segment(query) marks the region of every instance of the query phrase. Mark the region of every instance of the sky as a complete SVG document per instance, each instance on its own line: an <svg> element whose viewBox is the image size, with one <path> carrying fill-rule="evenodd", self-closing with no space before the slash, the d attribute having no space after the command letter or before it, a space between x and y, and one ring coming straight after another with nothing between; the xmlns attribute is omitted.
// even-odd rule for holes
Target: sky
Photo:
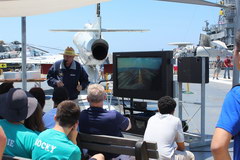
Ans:
<svg viewBox="0 0 240 160"><path fill-rule="evenodd" d="M167 44L171 42L191 42L197 45L199 40L199 34L203 33L202 29L205 25L204 21L208 20L211 25L217 23L218 15L220 8L187 4L174 3L152 0L110 0L112 1L102 3L101 5L102 27L110 29L149 29L149 32L137 33L122 32L120 33L103 33L103 37L109 44L109 51L112 52L137 51L148 51L171 50L175 47ZM73 37L75 33L71 32L50 32L49 29L82 29L85 23L93 23L96 19L96 4L75 9L67 10L65 11L41 15L27 17L27 43L37 46L43 46L57 48L63 50L68 46L76 48L73 43ZM4 40L6 42L11 42L15 40L21 41L21 18L4 18L0 17L0 40ZM50 50L50 52L58 53L60 51L54 50ZM212 2L219 2L216 0L208 0ZM41 48L49 50L43 47Z"/></svg>

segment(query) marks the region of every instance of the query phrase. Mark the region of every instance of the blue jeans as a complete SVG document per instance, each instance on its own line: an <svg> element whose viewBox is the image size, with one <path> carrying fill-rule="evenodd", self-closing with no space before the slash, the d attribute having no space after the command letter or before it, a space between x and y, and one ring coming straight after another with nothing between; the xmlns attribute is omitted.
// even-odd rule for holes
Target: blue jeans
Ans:
<svg viewBox="0 0 240 160"><path fill-rule="evenodd" d="M226 71L228 74L228 78L230 78L230 67L225 67L224 78L226 78Z"/></svg>

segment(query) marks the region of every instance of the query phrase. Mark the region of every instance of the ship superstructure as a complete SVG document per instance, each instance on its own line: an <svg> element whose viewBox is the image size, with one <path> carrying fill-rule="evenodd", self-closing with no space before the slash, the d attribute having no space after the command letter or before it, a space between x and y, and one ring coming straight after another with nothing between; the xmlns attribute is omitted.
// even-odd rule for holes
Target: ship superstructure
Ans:
<svg viewBox="0 0 240 160"><path fill-rule="evenodd" d="M209 27L209 22L207 21L205 21L206 25L203 29L210 38L211 41L218 40L219 40L225 43L228 48L228 49L232 50L234 45L234 28L235 20L234 20L236 13L235 7L234 7L236 2L234 1L236 0L221 0L219 3L223 5L229 6L233 6L231 7L221 8L219 12L218 23L219 24L210 25Z"/></svg>

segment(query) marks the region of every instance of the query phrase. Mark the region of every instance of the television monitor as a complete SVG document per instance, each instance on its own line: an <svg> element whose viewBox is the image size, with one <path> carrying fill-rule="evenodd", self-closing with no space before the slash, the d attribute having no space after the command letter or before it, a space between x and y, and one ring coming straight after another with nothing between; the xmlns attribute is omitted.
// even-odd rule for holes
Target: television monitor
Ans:
<svg viewBox="0 0 240 160"><path fill-rule="evenodd" d="M113 53L113 96L124 97L142 99L157 100L162 97L167 95L173 97L173 65L171 64L171 60L173 57L173 51L151 51L149 52L117 52Z"/></svg>

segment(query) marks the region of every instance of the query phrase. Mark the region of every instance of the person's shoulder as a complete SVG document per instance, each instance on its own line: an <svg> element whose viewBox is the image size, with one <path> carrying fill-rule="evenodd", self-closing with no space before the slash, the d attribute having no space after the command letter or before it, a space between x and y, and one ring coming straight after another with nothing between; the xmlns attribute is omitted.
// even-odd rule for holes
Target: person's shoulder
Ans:
<svg viewBox="0 0 240 160"><path fill-rule="evenodd" d="M173 115L171 115L171 117L174 121L179 122L181 122L180 118Z"/></svg>
<svg viewBox="0 0 240 160"><path fill-rule="evenodd" d="M89 106L89 109L85 109L81 111L81 115L84 114L88 113L90 108Z"/></svg>
<svg viewBox="0 0 240 160"><path fill-rule="evenodd" d="M75 153L81 153L80 148L76 145L72 143L73 144L73 148Z"/></svg>
<svg viewBox="0 0 240 160"><path fill-rule="evenodd" d="M42 137L40 138L45 137L50 137L50 136L58 133L55 133L53 129L47 129L43 131L39 134L39 137Z"/></svg>
<svg viewBox="0 0 240 160"><path fill-rule="evenodd" d="M63 61L64 60L59 60L55 62L54 63L52 66L54 68L60 66L60 65Z"/></svg>
<svg viewBox="0 0 240 160"><path fill-rule="evenodd" d="M106 111L106 113L114 115L116 115L125 116L123 115L119 112L115 110L109 110L111 111Z"/></svg>
<svg viewBox="0 0 240 160"><path fill-rule="evenodd" d="M77 66L81 66L81 65L78 61L74 60L74 61Z"/></svg>
<svg viewBox="0 0 240 160"><path fill-rule="evenodd" d="M81 159L81 152L79 148L79 146L78 148L75 144L74 146L76 147L72 148L71 149L72 153L70 157L69 156L69 160L74 159L72 160Z"/></svg>
<svg viewBox="0 0 240 160"><path fill-rule="evenodd" d="M47 112L43 115L43 117L47 117L51 115L56 113L57 112L57 108L53 108Z"/></svg>
<svg viewBox="0 0 240 160"><path fill-rule="evenodd" d="M157 112L157 113L149 118L148 122L155 121L156 121L157 118L158 120L160 115L159 112Z"/></svg>
<svg viewBox="0 0 240 160"><path fill-rule="evenodd" d="M23 136L27 138L34 138L34 139L38 137L39 133L38 132L34 132L34 131L29 129L25 127L23 128L25 129L20 132L19 133L19 134L22 133L22 137Z"/></svg>
<svg viewBox="0 0 240 160"><path fill-rule="evenodd" d="M169 120L167 121L172 121L173 123L173 121L177 122L180 121L180 118L177 117L171 114L160 114L159 112L157 113L153 116L151 117L156 118L158 118L160 116L161 117L165 117L163 118Z"/></svg>
<svg viewBox="0 0 240 160"><path fill-rule="evenodd" d="M237 99L240 98L240 84L239 84L235 86L227 93L229 94L237 98Z"/></svg>
<svg viewBox="0 0 240 160"><path fill-rule="evenodd" d="M106 112L108 114L105 116L110 117L113 119L118 120L125 120L128 118L119 112L115 110L111 110Z"/></svg>
<svg viewBox="0 0 240 160"><path fill-rule="evenodd" d="M27 130L29 131L25 132L25 136L30 136L37 137L39 134L39 132L35 132L31 130Z"/></svg>
<svg viewBox="0 0 240 160"><path fill-rule="evenodd" d="M60 64L62 64L60 63L64 60L58 60L54 62L55 65Z"/></svg>

